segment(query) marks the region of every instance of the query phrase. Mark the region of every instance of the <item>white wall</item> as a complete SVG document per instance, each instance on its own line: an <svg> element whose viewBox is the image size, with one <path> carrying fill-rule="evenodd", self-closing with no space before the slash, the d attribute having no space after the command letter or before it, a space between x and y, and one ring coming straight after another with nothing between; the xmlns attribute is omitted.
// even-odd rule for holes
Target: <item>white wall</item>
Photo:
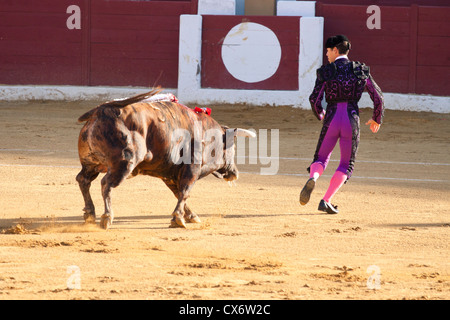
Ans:
<svg viewBox="0 0 450 320"><path fill-rule="evenodd" d="M93 100L101 102L119 98L129 97L149 91L148 87L102 87L68 86L12 85L0 86L0 101L48 100L57 101ZM384 93L386 108L392 110L415 111L420 111L440 113L450 113L450 97L444 97L427 95ZM247 98L242 94L237 94L231 99L227 95L227 90L222 90L216 94L216 101L229 101L225 103L238 103L245 101L251 105L263 105L265 101L259 99L258 94L263 94L266 92L258 90L253 97L254 100L249 103ZM310 109L309 104L300 105L290 104L288 100L296 97L285 97L283 91L271 92L274 105L289 105L306 109ZM364 93L359 103L360 108L372 108L373 104L368 94ZM212 104L208 98L199 97L197 104L204 105ZM177 89L167 89L163 92L171 93L178 95Z"/></svg>
<svg viewBox="0 0 450 320"><path fill-rule="evenodd" d="M198 0L198 14L201 15L209 14L212 15L235 15L236 11L236 4L235 0Z"/></svg>
<svg viewBox="0 0 450 320"><path fill-rule="evenodd" d="M311 17L315 17L315 9L316 1L289 1L283 0L285 1L277 1L277 16L294 16Z"/></svg>
<svg viewBox="0 0 450 320"><path fill-rule="evenodd" d="M201 64L201 46L202 24L202 15L181 15L180 18L179 54L178 88L178 96L189 101L195 100L197 93L200 88Z"/></svg>
<svg viewBox="0 0 450 320"><path fill-rule="evenodd" d="M259 105L292 105L298 107L306 107L308 98L314 84L316 69L320 67L323 50L323 17L316 17L300 18L300 30L299 79L299 90L244 90L222 89L211 89L201 88L200 70L201 62L201 35L202 17L198 15L182 15L180 19L179 67L178 92L178 98L186 104L194 103L201 104L226 103L243 103Z"/></svg>
<svg viewBox="0 0 450 320"><path fill-rule="evenodd" d="M10 85L8 86L0 86L0 101L14 101L37 100L68 101L93 100L102 102L120 98L129 97L150 91L150 88L146 87L102 87L80 86L56 86L34 85ZM178 90L174 89L168 89L163 92L176 94Z"/></svg>

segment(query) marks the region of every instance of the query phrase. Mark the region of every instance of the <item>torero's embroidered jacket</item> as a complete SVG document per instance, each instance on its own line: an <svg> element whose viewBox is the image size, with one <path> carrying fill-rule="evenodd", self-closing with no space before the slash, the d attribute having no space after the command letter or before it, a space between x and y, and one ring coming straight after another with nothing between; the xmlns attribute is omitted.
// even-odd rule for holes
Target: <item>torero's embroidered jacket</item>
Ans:
<svg viewBox="0 0 450 320"><path fill-rule="evenodd" d="M357 104L360 99L365 88L366 88L374 104L374 110L372 119L381 125L384 114L384 104L383 95L379 87L371 76L369 67L362 63L358 62L354 62L344 58L341 58L332 63L323 66L317 70L317 77L313 92L309 98L312 110L318 119L321 120L325 117L324 124L332 120L332 116L325 116L325 111L322 107L322 100L324 93L327 104L327 114L334 113L336 106L338 102L348 102L349 115L359 115L359 109Z"/></svg>
<svg viewBox="0 0 450 320"><path fill-rule="evenodd" d="M384 104L382 92L370 74L369 67L362 63L358 62L354 62L344 58L340 58L333 63L322 66L317 72L317 78L314 89L309 98L313 112L319 120L323 120L323 124L313 162L318 161L318 153L328 130L336 113L338 103L343 102L347 102L347 112L352 130L352 149L349 161L349 166L347 172L348 180L352 174L353 170L360 137L360 124L358 102L366 88L374 104L374 109L372 119L381 125L384 114ZM322 106L322 100L324 93L327 104L326 113Z"/></svg>

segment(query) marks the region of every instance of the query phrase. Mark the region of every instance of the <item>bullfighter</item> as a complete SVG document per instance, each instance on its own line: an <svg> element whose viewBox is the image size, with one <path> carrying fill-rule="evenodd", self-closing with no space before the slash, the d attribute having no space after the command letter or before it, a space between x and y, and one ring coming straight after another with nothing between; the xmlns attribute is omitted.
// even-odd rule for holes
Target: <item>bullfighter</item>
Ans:
<svg viewBox="0 0 450 320"><path fill-rule="evenodd" d="M338 140L341 154L339 165L331 179L329 187L319 204L318 210L332 214L338 213L337 207L330 202L334 195L351 176L353 171L360 138L360 123L358 102L366 88L374 105L373 117L365 124L370 126L370 130L374 133L378 132L384 116L384 103L383 94L371 75L369 67L362 63L349 60L348 56L351 46L349 39L343 35L337 35L327 39L326 44L328 63L317 70L317 77L313 91L309 98L313 114L323 123L312 164L307 169L310 175L300 194L300 205L306 205L309 201L317 180L327 167L331 154ZM321 106L324 93L327 104L326 109Z"/></svg>

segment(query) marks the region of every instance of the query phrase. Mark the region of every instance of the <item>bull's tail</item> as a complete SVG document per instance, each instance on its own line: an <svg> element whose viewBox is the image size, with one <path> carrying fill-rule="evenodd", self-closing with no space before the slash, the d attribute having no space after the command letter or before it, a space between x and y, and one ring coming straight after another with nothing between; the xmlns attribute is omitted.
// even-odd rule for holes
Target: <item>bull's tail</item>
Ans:
<svg viewBox="0 0 450 320"><path fill-rule="evenodd" d="M116 107L121 108L131 104L139 102L159 93L160 92L164 90L159 86L146 93L141 94L131 97L127 98L117 99L107 102L101 105L101 106L105 106Z"/></svg>
<svg viewBox="0 0 450 320"><path fill-rule="evenodd" d="M87 121L95 116L98 110L107 107L111 107L122 108L128 105L139 102L157 94L164 90L159 86L146 93L140 94L132 97L112 100L113 101L106 102L87 112L78 118L78 122L83 122Z"/></svg>

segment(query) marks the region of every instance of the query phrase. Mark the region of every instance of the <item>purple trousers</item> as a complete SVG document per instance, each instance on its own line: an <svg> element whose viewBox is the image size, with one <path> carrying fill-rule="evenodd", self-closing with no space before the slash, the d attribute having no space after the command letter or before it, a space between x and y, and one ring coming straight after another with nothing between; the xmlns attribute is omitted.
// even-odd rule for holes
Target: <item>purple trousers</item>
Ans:
<svg viewBox="0 0 450 320"><path fill-rule="evenodd" d="M359 142L359 121L358 108L355 103L340 102L328 106L319 140L314 158L313 163L320 163L325 169L327 166L334 148L338 140L341 152L340 163L337 169L345 174L350 178L352 173Z"/></svg>

